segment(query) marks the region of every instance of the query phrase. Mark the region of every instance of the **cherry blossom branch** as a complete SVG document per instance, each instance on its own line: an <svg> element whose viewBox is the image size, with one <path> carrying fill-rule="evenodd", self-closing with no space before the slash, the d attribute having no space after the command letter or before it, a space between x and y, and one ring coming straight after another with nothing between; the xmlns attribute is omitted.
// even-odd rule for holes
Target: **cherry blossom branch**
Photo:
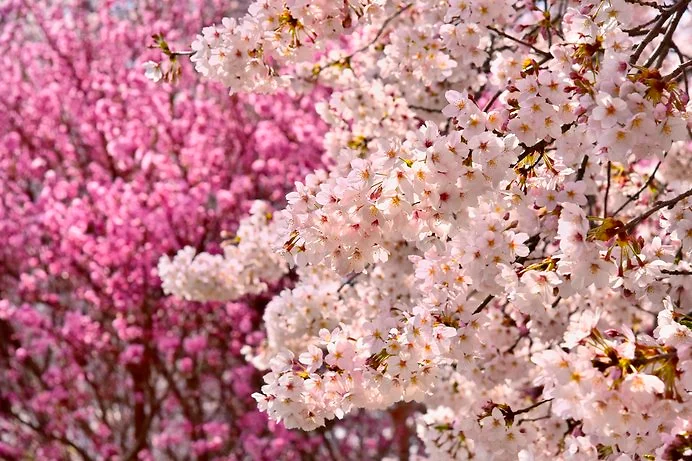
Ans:
<svg viewBox="0 0 692 461"><path fill-rule="evenodd" d="M526 244L529 249L529 254L534 251L536 247L540 241L540 234L535 234L526 241ZM488 295L481 303L473 312L473 316L481 312L495 297L494 295ZM528 258L528 254L526 257L522 257L516 258L515 263L523 264Z"/></svg>
<svg viewBox="0 0 692 461"><path fill-rule="evenodd" d="M649 177L645 183L635 194L628 196L628 200L621 205L613 214L615 216L621 211L630 203L638 199L641 194L649 187L654 180L657 172L663 161L659 161L656 166L652 173ZM667 151L664 157L664 160L667 155Z"/></svg>
<svg viewBox="0 0 692 461"><path fill-rule="evenodd" d="M341 458L338 453L334 448L332 439L328 437L326 431L321 431L321 436L324 441L324 445L327 449L328 454L329 452L330 459L335 461L339 461Z"/></svg>
<svg viewBox="0 0 692 461"><path fill-rule="evenodd" d="M337 292L341 292L346 286L352 285L353 281L359 276L363 273L361 272L356 272L348 277L348 278L344 280L337 290Z"/></svg>
<svg viewBox="0 0 692 461"><path fill-rule="evenodd" d="M85 449L81 447L71 440L63 436L49 434L42 425L37 425L23 419L18 415L11 411L7 412L21 424L31 429L43 438L59 442L74 449L81 457L85 461L93 461L93 459Z"/></svg>
<svg viewBox="0 0 692 461"><path fill-rule="evenodd" d="M680 201L692 195L692 189L691 189L667 201L661 202L643 214L635 218L630 221L625 225L624 230L629 233L638 225L643 221L652 215L656 212L666 207L671 208Z"/></svg>
<svg viewBox="0 0 692 461"><path fill-rule="evenodd" d="M384 21L382 25L371 42L357 50L353 54L365 51L371 46L375 44L382 35L387 26L395 19L413 6L413 3L409 3L400 9L395 13Z"/></svg>
<svg viewBox="0 0 692 461"><path fill-rule="evenodd" d="M686 5L691 0L684 0L677 9L677 11L666 32L661 42L654 52L645 63L645 67L650 67L655 61L657 64L657 68L661 66L662 62L669 50L671 45L673 34L677 28L681 19L685 13L686 9Z"/></svg>
<svg viewBox="0 0 692 461"><path fill-rule="evenodd" d="M493 26L487 26L487 30L488 29L503 37L522 45L527 47L531 49L545 58L552 58L552 53L542 50L534 45L519 38L510 35L498 29Z"/></svg>
<svg viewBox="0 0 692 461"><path fill-rule="evenodd" d="M629 3L652 8L662 11L665 9L665 6L657 4L658 3L641 0L625 0L626 3Z"/></svg>
<svg viewBox="0 0 692 461"><path fill-rule="evenodd" d="M690 0L682 0L682 1L672 6L668 9L663 11L660 15L658 20L649 32L635 50L629 61L630 65L635 65L646 47L654 38L660 34L666 22L670 16L676 12L681 5L686 5Z"/></svg>
<svg viewBox="0 0 692 461"><path fill-rule="evenodd" d="M607 166L607 183L604 196L604 202L603 217L604 219L608 217L608 205L609 193L611 185L611 161L608 161Z"/></svg>
<svg viewBox="0 0 692 461"><path fill-rule="evenodd" d="M588 155L584 155L576 176L576 181L580 181L583 180L585 173L587 165L588 165L589 157Z"/></svg>
<svg viewBox="0 0 692 461"><path fill-rule="evenodd" d="M692 271L688 270L674 270L662 269L661 272L668 275L684 276L688 276L692 275Z"/></svg>
<svg viewBox="0 0 692 461"><path fill-rule="evenodd" d="M512 354L522 339L528 337L528 331L527 329L527 333L523 333L519 335L512 345L509 348L502 353L504 354Z"/></svg>
<svg viewBox="0 0 692 461"><path fill-rule="evenodd" d="M684 62L679 66L674 71L667 75L663 77L663 81L666 82L673 81L686 72L687 68L692 67L692 59Z"/></svg>
<svg viewBox="0 0 692 461"><path fill-rule="evenodd" d="M349 61L358 54L367 50L378 41L383 34L388 25L395 19L413 6L413 3L409 3L400 9L384 21L375 36L370 42L343 58L332 61L317 69L314 74L316 76L320 74L324 69L338 65L351 62Z"/></svg>
<svg viewBox="0 0 692 461"><path fill-rule="evenodd" d="M398 450L399 459L403 461L409 461L409 451L411 434L411 430L408 426L407 422L408 418L414 411L415 407L408 403L400 403L389 412L391 416L394 427L395 435L395 439L398 440Z"/></svg>
<svg viewBox="0 0 692 461"><path fill-rule="evenodd" d="M525 144L519 144L525 149L518 157L516 162L511 165L512 168L516 167L520 162L532 154L538 152L542 152L556 140L549 137L548 140L544 139L530 146L526 146ZM566 133L575 123L570 123L561 126L561 132Z"/></svg>
<svg viewBox="0 0 692 461"><path fill-rule="evenodd" d="M521 414L526 413L546 403L548 403L552 401L554 399L550 398L552 399L547 399L537 402L534 404L528 407L518 410L512 410L511 414L514 416Z"/></svg>
<svg viewBox="0 0 692 461"><path fill-rule="evenodd" d="M477 308L473 311L473 315L475 315L481 312L495 297L494 295L488 295Z"/></svg>
<svg viewBox="0 0 692 461"><path fill-rule="evenodd" d="M688 0L665 0L673 3L631 18L634 25L653 14L658 16L637 34L637 45L623 46L606 41L612 23L629 24L630 20L613 13L617 5L581 4L584 21L559 20L569 1L544 2L532 24L524 20L523 6L495 12L472 27L465 27L455 6L445 16L425 14L426 2L405 0L392 6L374 23L354 32L357 42L316 64L309 53L294 53L299 28L313 28L321 36L319 10L309 6L299 11L276 0L276 8L283 7L278 36L272 35L274 17L251 24L266 36L262 57L293 74L292 64L314 66L309 82L314 84L323 68L334 66L326 89L334 91L320 108L331 128L328 153L346 152L327 176L301 185L287 205L290 213L310 216L293 222L296 229L284 247L292 256L306 250L311 258L296 258L296 265L325 262L325 274L296 272L301 277L290 291L291 297L313 296L297 289L332 284L344 312L328 312L340 325L314 343L295 361L300 344L290 347L291 356L272 361L264 390L253 395L261 410L290 428L313 430L353 410L371 409L370 388L382 391L382 408L402 399L407 381L426 386L419 378L430 370L401 352L408 334L418 334L416 322L433 319L433 334L424 339L432 352L430 364L445 363L460 350L453 339L468 314L505 314L477 339L491 338L498 329L521 324L508 342L519 363L551 348L560 353L532 362L539 375L550 378L555 360L590 363L563 344L576 343L590 332L571 329L565 343L549 342L543 351L535 350L533 329L524 325L536 307L566 318L551 327L561 331L567 322L589 323L590 318L570 319L576 313L589 315L580 300L567 294L588 291L595 301L602 295L590 287L607 285L613 267L597 255L581 251L592 236L609 243L615 234L632 244L621 251L618 278L632 277L635 262L625 267L626 257L638 248L623 232L626 224L613 218L611 192L619 183L611 161L630 164L641 159L621 156L622 139L640 147L636 153L663 152L683 137L682 97L673 84L661 86L660 68L642 69L637 60L656 63L676 50L672 37ZM205 51L193 56L196 69L235 90L271 90L284 81L246 57L219 62L213 54L227 47L214 45L219 34L235 48L246 51L236 27L226 31L208 29L193 48ZM372 348L354 347L363 337L353 324L351 307L362 310L348 287L357 279L405 304L380 303L375 317L385 316L388 334L383 334L378 320ZM265 320L271 353L286 349L288 338L283 313L295 316L299 335L315 336L295 308L300 303L274 297ZM627 62L636 50L633 92L654 104L636 105L624 100L605 75L610 71L599 57L612 51L618 62ZM496 409L513 417L543 406L538 416L552 412L543 390L534 387L527 407L514 412L506 405L495 405L494 426L482 424L483 432L472 441L480 446L489 430L513 430L511 422L503 426ZM376 252L361 250L401 240L412 243L381 267L386 277L362 271L365 265L379 264ZM318 245L297 247L296 236L321 235L329 242L347 241L359 258ZM655 202L691 187L685 184L667 195L656 196L623 220L655 207L629 223L631 229L660 209L678 201ZM446 415L430 413L428 445L445 443L435 436L436 421L450 433L454 444L464 445ZM657 400L673 394L658 392L661 385L672 389L674 377L640 377ZM568 79L554 79L554 67L540 65L553 57L551 51L573 65ZM314 387L333 379L343 382L350 401L338 400ZM460 296L450 284L470 280L493 280L493 285ZM388 311L404 312L409 301L419 304L411 322L397 322L395 335ZM629 193L658 181L633 174L622 178ZM630 118L657 121L623 133L618 122ZM414 270L412 287L397 283L407 257ZM413 246L431 240L440 247L410 259ZM423 114L441 103L443 95L449 104L441 112L446 116L424 120ZM463 210L479 203L478 222L460 222ZM325 432L320 453L331 447L340 455L335 437ZM662 237L678 231L683 224L671 221L666 228L655 229ZM472 249L473 258L461 265L449 257ZM386 375L360 379L362 367L385 371ZM378 217L368 229L360 211L371 211ZM499 195L516 194L517 200L493 206ZM179 386L183 397L200 388L199 383ZM545 258L550 247L560 245L561 258ZM604 146L599 164L585 153ZM334 7L333 18L342 18L341 2L323 2ZM603 336L603 342L621 343L630 340L622 336ZM322 308L309 309L310 318L326 319ZM368 142L382 137L383 148L365 149ZM438 313L443 302L456 303L456 310ZM585 217L605 216L599 229ZM481 112L502 108L490 121ZM505 307L511 305L524 319L516 320ZM524 210L534 220L512 220ZM521 50L536 60L521 64ZM188 403L194 412L200 407L199 398ZM440 296L422 298L433 287ZM582 36L576 48L567 37ZM341 23L350 34L350 16ZM510 28L521 20L522 34ZM638 300L646 287L633 288ZM459 223L459 230L451 237L448 230ZM513 392L526 387L517 379ZM433 35L425 21L435 21ZM421 111L411 121L411 107ZM431 378L449 384L448 376ZM408 441L403 431L393 438ZM543 48L539 34L552 46ZM485 104L480 112L478 103L482 94ZM453 168L462 161L465 171ZM687 269L686 265L662 267Z"/></svg>
<svg viewBox="0 0 692 461"><path fill-rule="evenodd" d="M644 23L629 29L624 29L624 32L631 36L637 36L644 35L648 30L647 28L655 23L659 20L661 16L659 15Z"/></svg>
<svg viewBox="0 0 692 461"><path fill-rule="evenodd" d="M173 57L182 56L191 56L197 52L193 50L187 50L185 51L171 51L169 55L169 56Z"/></svg>
<svg viewBox="0 0 692 461"><path fill-rule="evenodd" d="M485 105L483 109L483 112L487 112L492 106L496 100L497 100L504 90L502 89L501 89L496 92L495 93L492 97Z"/></svg>
<svg viewBox="0 0 692 461"><path fill-rule="evenodd" d="M409 105L408 107L415 110L432 113L441 113L443 109L437 109L427 108L422 106L416 105Z"/></svg>

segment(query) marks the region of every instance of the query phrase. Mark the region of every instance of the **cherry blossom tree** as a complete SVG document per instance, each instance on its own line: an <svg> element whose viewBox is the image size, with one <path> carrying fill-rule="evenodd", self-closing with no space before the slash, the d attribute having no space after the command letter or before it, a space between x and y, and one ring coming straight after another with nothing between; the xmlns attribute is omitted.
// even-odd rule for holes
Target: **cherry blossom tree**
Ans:
<svg viewBox="0 0 692 461"><path fill-rule="evenodd" d="M328 169L310 174L287 195L288 206L266 222L265 257L249 262L245 254L258 254L258 240L240 238L235 249L216 259L190 248L159 263L166 292L189 299L231 299L253 288L254 282L238 287L235 270L242 265L254 279L272 281L278 270L295 271L298 281L272 298L263 314L267 339L245 348L257 367L267 370L261 392L254 394L260 409L287 426L314 432L356 410L409 409L404 419L416 428L418 441L398 453L401 459L568 460L680 460L692 457L690 392L692 388L692 184L689 85L692 21L689 0L552 0L545 1L389 0L254 0L246 15L205 27L191 45L190 56L198 73L229 88L232 94L330 88L329 98L315 105L329 128L323 144L331 160ZM264 272L262 265L273 251L288 263ZM222 282L231 274L235 281L229 291ZM167 68L167 59L151 64Z"/></svg>

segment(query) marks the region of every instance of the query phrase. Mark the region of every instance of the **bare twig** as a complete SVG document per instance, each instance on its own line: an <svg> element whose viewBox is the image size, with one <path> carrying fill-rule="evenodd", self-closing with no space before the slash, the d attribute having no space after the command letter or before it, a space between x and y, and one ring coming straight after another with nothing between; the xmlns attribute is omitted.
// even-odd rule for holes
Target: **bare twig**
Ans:
<svg viewBox="0 0 692 461"><path fill-rule="evenodd" d="M636 65L644 50L651 41L662 32L665 24L672 14L673 15L681 7L684 9L689 0L683 0L667 9L662 11L656 23L655 24L637 47L629 60L630 65Z"/></svg>
<svg viewBox="0 0 692 461"><path fill-rule="evenodd" d="M513 41L524 46L528 47L545 58L552 58L552 53L542 50L538 48L532 44L516 37L510 35L492 26L487 26L487 29L492 31L503 37Z"/></svg>
<svg viewBox="0 0 692 461"><path fill-rule="evenodd" d="M528 407L518 410L514 411L513 409L512 414L514 416L521 414L526 413L546 403L548 403L552 401L554 399L550 398L552 399L546 399L538 402Z"/></svg>
<svg viewBox="0 0 692 461"><path fill-rule="evenodd" d="M639 216L633 219L626 224L624 230L629 233L638 225L643 221L649 217L656 212L666 207L671 208L680 201L692 195L692 188L685 192L669 200L661 202L646 212Z"/></svg>
<svg viewBox="0 0 692 461"><path fill-rule="evenodd" d="M391 22L413 6L413 2L406 5L385 20L373 39L368 43L347 56L330 62L318 68L315 76L322 72L325 69L337 65L345 63L349 63L352 58L356 55L367 50L379 40L387 27Z"/></svg>
<svg viewBox="0 0 692 461"><path fill-rule="evenodd" d="M337 292L339 292L343 290L346 286L351 285L354 280L363 273L361 272L357 272L347 277L349 278L345 279L337 290Z"/></svg>
<svg viewBox="0 0 692 461"><path fill-rule="evenodd" d="M407 106L411 109L432 113L441 113L443 109L439 109L427 108L422 106L414 105Z"/></svg>
<svg viewBox="0 0 692 461"><path fill-rule="evenodd" d="M588 155L584 155L580 166L577 173L576 181L580 181L583 180L585 173L587 165L588 165L589 157Z"/></svg>
<svg viewBox="0 0 692 461"><path fill-rule="evenodd" d="M648 7L656 9L660 11L664 10L665 7L654 2L645 1L643 0L625 0L626 3L630 3Z"/></svg>
<svg viewBox="0 0 692 461"><path fill-rule="evenodd" d="M686 69L692 67L692 59L683 63L671 73L663 77L663 80L667 82L667 81L671 81L677 79L677 78L685 73Z"/></svg>
<svg viewBox="0 0 692 461"><path fill-rule="evenodd" d="M673 34L677 28L681 19L685 13L686 9L686 5L691 0L684 0L678 5L677 10L673 19L668 27L666 32L662 40L654 52L645 63L645 67L649 67L656 62L656 67L660 67L671 46Z"/></svg>
<svg viewBox="0 0 692 461"><path fill-rule="evenodd" d="M478 307L473 311L473 315L480 313L494 298L496 296L492 295L488 295Z"/></svg>
<svg viewBox="0 0 692 461"><path fill-rule="evenodd" d="M611 185L611 161L608 161L607 166L607 183L604 198L604 202L603 217L604 219L608 217L608 205L609 193Z"/></svg>
<svg viewBox="0 0 692 461"><path fill-rule="evenodd" d="M191 56L197 52L192 50L187 50L185 51L171 51L169 56L173 57L178 56Z"/></svg>
<svg viewBox="0 0 692 461"><path fill-rule="evenodd" d="M504 90L501 89L496 92L492 97L485 105L483 109L483 112L487 112L492 106L496 100L497 100Z"/></svg>
<svg viewBox="0 0 692 461"><path fill-rule="evenodd" d="M692 271L688 270L672 270L662 269L661 272L667 275L685 276L689 276L692 275Z"/></svg>
<svg viewBox="0 0 692 461"><path fill-rule="evenodd" d="M628 196L628 200L621 205L613 214L615 216L621 211L630 203L638 199L641 194L649 187L654 180L657 172L659 168L663 161L659 161L652 173L648 179L645 183L634 195ZM667 152L664 156L664 160L667 154Z"/></svg>

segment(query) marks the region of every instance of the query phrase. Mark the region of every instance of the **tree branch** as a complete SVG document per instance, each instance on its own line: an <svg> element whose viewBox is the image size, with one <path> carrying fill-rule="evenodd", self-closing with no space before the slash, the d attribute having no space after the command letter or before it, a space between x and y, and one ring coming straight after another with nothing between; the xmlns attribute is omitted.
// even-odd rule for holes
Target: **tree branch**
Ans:
<svg viewBox="0 0 692 461"><path fill-rule="evenodd" d="M510 35L492 26L486 26L487 29L492 31L503 37L522 45L528 47L537 53L546 58L552 58L552 53L542 50L538 48L532 44L516 37Z"/></svg>
<svg viewBox="0 0 692 461"><path fill-rule="evenodd" d="M607 166L607 184L604 197L604 202L603 217L604 219L608 217L608 205L609 193L611 185L611 161L608 161Z"/></svg>
<svg viewBox="0 0 692 461"><path fill-rule="evenodd" d="M656 212L666 207L671 208L675 206L678 202L692 195L692 189L690 189L685 192L677 196L672 199L659 203L655 206L646 212L630 221L625 225L624 230L629 234L636 226Z"/></svg>
<svg viewBox="0 0 692 461"><path fill-rule="evenodd" d="M654 170L645 183L634 195L628 196L628 200L619 207L613 214L613 216L617 215L621 211L631 202L638 199L641 194L648 188L653 181L658 170L662 163L662 161L659 161ZM664 157L664 160L667 155L667 151Z"/></svg>

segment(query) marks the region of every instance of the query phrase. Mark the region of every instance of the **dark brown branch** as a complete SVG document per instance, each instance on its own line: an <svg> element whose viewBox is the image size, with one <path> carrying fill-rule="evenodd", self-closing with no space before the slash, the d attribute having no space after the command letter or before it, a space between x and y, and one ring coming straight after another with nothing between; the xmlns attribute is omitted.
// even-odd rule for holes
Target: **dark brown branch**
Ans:
<svg viewBox="0 0 692 461"><path fill-rule="evenodd" d="M586 155L583 158L580 166L577 173L576 181L580 181L583 180L585 173L587 165L588 165L589 157L590 156Z"/></svg>
<svg viewBox="0 0 692 461"><path fill-rule="evenodd" d="M626 4L627 3L635 4L652 8L656 9L660 11L664 10L665 6L657 4L658 3L641 0L625 0Z"/></svg>
<svg viewBox="0 0 692 461"><path fill-rule="evenodd" d="M645 183L634 195L628 196L628 200L619 207L613 214L615 216L621 211L630 203L638 199L641 194L647 189L654 180L657 172L659 168L663 161L659 161L654 170L648 179ZM667 154L667 152L664 156L664 160Z"/></svg>
<svg viewBox="0 0 692 461"><path fill-rule="evenodd" d="M656 67L660 67L671 46L673 35L677 28L681 19L685 13L686 9L686 5L691 0L684 0L678 7L674 17L667 29L667 30L662 40L654 52L645 63L645 67L649 67L656 62Z"/></svg>
<svg viewBox="0 0 692 461"><path fill-rule="evenodd" d="M191 56L197 52L192 50L187 50L185 51L171 51L170 54L171 57L184 56Z"/></svg>
<svg viewBox="0 0 692 461"><path fill-rule="evenodd" d="M473 315L480 313L494 298L496 296L492 295L488 295L478 307L473 311Z"/></svg>
<svg viewBox="0 0 692 461"><path fill-rule="evenodd" d="M513 409L512 414L514 416L521 414L526 413L546 403L548 403L552 401L554 399L550 398L552 399L546 399L538 402L528 407L518 410L514 411Z"/></svg>
<svg viewBox="0 0 692 461"><path fill-rule="evenodd" d="M655 206L646 212L639 216L633 219L626 224L624 230L629 233L638 225L656 212L666 207L671 208L675 206L678 202L692 195L692 189L690 189L685 192L677 196L672 199L666 201L660 202Z"/></svg>
<svg viewBox="0 0 692 461"><path fill-rule="evenodd" d="M685 73L686 69L692 67L692 59L683 63L671 73L663 77L663 80L667 82L667 81L671 81L677 79L677 78Z"/></svg>
<svg viewBox="0 0 692 461"><path fill-rule="evenodd" d="M416 105L409 105L408 107L411 109L432 113L441 113L443 109L434 109Z"/></svg>
<svg viewBox="0 0 692 461"><path fill-rule="evenodd" d="M36 425L28 421L23 420L21 417L13 412L8 413L21 424L31 429L45 439L59 442L74 449L81 457L85 461L94 461L94 457L93 459L86 450L75 443L71 440L63 436L48 433L42 425Z"/></svg>
<svg viewBox="0 0 692 461"><path fill-rule="evenodd" d="M611 184L611 161L608 161L607 166L607 184L604 197L604 202L603 217L604 219L608 217L608 203L609 195Z"/></svg>
<svg viewBox="0 0 692 461"><path fill-rule="evenodd" d="M496 100L497 100L504 90L498 90L489 101L488 101L483 109L483 112L487 112L492 106Z"/></svg>
<svg viewBox="0 0 692 461"><path fill-rule="evenodd" d="M337 290L337 292L339 292L343 290L346 286L351 285L356 278L362 274L362 272L356 272L348 277L348 278L344 280Z"/></svg>
<svg viewBox="0 0 692 461"><path fill-rule="evenodd" d="M388 25L395 19L413 6L413 2L406 5L385 20L373 39L368 43L345 57L330 62L324 65L319 67L316 73L318 76L324 69L341 64L350 63L351 59L356 55L367 50L378 41L383 34Z"/></svg>
<svg viewBox="0 0 692 461"><path fill-rule="evenodd" d="M538 48L532 44L516 37L510 35L492 26L486 26L487 29L496 33L501 36L524 46L528 47L545 58L552 58L552 53L542 50Z"/></svg>
<svg viewBox="0 0 692 461"><path fill-rule="evenodd" d="M692 271L688 270L672 270L665 269L661 270L661 272L667 275L682 276L688 276L692 275Z"/></svg>
<svg viewBox="0 0 692 461"><path fill-rule="evenodd" d="M657 36L661 33L667 20L680 8L680 5L684 5L690 0L682 0L681 2L672 6L668 9L662 11L656 23L655 24L637 47L629 60L630 65L636 65L636 64L647 45Z"/></svg>

